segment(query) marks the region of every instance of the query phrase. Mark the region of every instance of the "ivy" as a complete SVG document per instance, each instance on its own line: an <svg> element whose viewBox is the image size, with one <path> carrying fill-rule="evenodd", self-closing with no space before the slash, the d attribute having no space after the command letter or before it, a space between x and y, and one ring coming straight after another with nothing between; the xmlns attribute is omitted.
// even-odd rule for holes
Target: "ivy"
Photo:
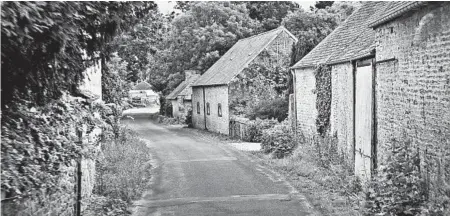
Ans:
<svg viewBox="0 0 450 216"><path fill-rule="evenodd" d="M53 101L45 106L36 108L30 108L27 103L18 104L16 110L4 110L2 121L1 148L2 180L1 184L2 190L6 192L7 197L22 198L34 195L41 195L50 194L59 190L57 186L64 167L72 166L73 161L82 157L93 158L96 154L96 141L80 140L80 135L86 139L93 134L94 129L106 126L100 115L95 115L104 107L98 104L93 106L82 99L67 96L58 101Z"/></svg>
<svg viewBox="0 0 450 216"><path fill-rule="evenodd" d="M328 130L330 125L331 105L332 92L331 85L331 68L326 65L318 65L315 69L314 73L316 81L316 90L317 96L316 103L316 107L318 114L316 121L316 126L318 134L323 137L325 136Z"/></svg>

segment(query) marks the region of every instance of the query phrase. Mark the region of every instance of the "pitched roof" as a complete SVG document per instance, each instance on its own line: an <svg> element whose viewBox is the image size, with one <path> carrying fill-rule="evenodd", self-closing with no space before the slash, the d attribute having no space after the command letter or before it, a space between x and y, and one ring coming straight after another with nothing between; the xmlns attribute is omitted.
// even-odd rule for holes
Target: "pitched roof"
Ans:
<svg viewBox="0 0 450 216"><path fill-rule="evenodd" d="M396 18L409 11L417 8L422 5L427 4L427 2L419 1L392 1L385 5L385 8L378 13L369 23L369 27L373 28L382 24L390 21Z"/></svg>
<svg viewBox="0 0 450 216"><path fill-rule="evenodd" d="M200 78L193 86L199 86L220 85L227 84L232 78L238 74L253 60L279 35L284 32L285 32L296 41L297 39L288 30L281 26L273 30L269 31L240 40L232 47L203 74Z"/></svg>
<svg viewBox="0 0 450 216"><path fill-rule="evenodd" d="M191 76L186 80L185 80L178 85L167 97L166 95L166 99L175 99L179 96L185 96L184 100L185 99L189 100L191 99L192 91L192 85L200 76L200 74L194 74Z"/></svg>
<svg viewBox="0 0 450 216"><path fill-rule="evenodd" d="M152 86L148 83L145 81L141 81L141 82L134 86L133 89L134 90L152 90Z"/></svg>
<svg viewBox="0 0 450 216"><path fill-rule="evenodd" d="M368 27L368 22L374 14L385 6L386 2L366 2L343 23L322 41L311 51L292 67L293 68L313 67L319 64L333 64L367 56L370 55L374 45L375 33L373 29Z"/></svg>

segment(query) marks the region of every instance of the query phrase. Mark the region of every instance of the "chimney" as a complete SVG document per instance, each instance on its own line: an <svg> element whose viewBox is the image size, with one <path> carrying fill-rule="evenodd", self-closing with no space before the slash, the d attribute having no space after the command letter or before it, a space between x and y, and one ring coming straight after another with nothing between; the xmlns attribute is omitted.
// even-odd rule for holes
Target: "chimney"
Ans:
<svg viewBox="0 0 450 216"><path fill-rule="evenodd" d="M199 71L193 70L185 70L185 80L189 80L193 75L198 74Z"/></svg>

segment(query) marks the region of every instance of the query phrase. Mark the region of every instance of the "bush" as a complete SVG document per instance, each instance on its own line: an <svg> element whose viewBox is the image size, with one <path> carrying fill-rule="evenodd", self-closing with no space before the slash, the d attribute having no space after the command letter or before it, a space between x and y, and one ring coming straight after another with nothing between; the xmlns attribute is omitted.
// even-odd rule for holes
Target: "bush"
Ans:
<svg viewBox="0 0 450 216"><path fill-rule="evenodd" d="M272 119L272 118L276 119L280 122L286 119L288 115L289 104L288 100L284 97L279 97L281 98L277 98L270 100L264 100L260 101L257 105L252 107L245 116L252 120L259 118L262 119Z"/></svg>
<svg viewBox="0 0 450 216"><path fill-rule="evenodd" d="M278 121L273 119L264 119L264 120L257 118L256 120L250 121L247 124L247 132L243 138L244 141L251 142L260 142L262 141L263 131L272 127L277 124L278 124Z"/></svg>
<svg viewBox="0 0 450 216"><path fill-rule="evenodd" d="M284 123L271 128L267 129L263 131L262 142L261 147L262 145L262 151L267 154L268 153L272 153L274 157L278 158L282 158L292 153L296 146L296 142L295 142L293 133L289 125Z"/></svg>
<svg viewBox="0 0 450 216"><path fill-rule="evenodd" d="M185 124L187 124L189 128L192 128L193 127L192 118L192 109L189 109L186 116L185 120Z"/></svg>
<svg viewBox="0 0 450 216"><path fill-rule="evenodd" d="M419 151L411 147L411 143L409 140L399 143L393 140L393 149L387 160L385 165L381 167L379 173L375 175L369 185L366 203L366 214L371 215L417 215L422 214L425 207L426 197L426 187L425 182L420 173L420 162Z"/></svg>
<svg viewBox="0 0 450 216"><path fill-rule="evenodd" d="M150 158L150 151L146 145L146 143L138 138L135 133L122 127L119 139L105 140L102 145L102 157L99 158L96 164L96 184L94 189L94 193L114 199L120 199L126 202L130 202L134 199L139 198L149 182L151 166L149 163Z"/></svg>

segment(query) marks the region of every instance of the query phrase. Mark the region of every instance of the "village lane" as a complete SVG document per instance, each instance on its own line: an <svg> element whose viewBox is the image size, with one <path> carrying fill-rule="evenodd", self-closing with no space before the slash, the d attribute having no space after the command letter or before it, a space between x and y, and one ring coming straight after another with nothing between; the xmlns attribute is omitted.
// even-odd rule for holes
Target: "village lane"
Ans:
<svg viewBox="0 0 450 216"><path fill-rule="evenodd" d="M124 120L125 124L140 134L147 142L153 153L152 165L154 165L152 182L140 201L135 202L135 210L134 215L316 215L306 200L304 196L300 194L281 177L275 173L253 162L251 158L225 144L196 132L192 129L186 129L179 126L164 126L150 120L147 114L132 113L134 119Z"/></svg>

